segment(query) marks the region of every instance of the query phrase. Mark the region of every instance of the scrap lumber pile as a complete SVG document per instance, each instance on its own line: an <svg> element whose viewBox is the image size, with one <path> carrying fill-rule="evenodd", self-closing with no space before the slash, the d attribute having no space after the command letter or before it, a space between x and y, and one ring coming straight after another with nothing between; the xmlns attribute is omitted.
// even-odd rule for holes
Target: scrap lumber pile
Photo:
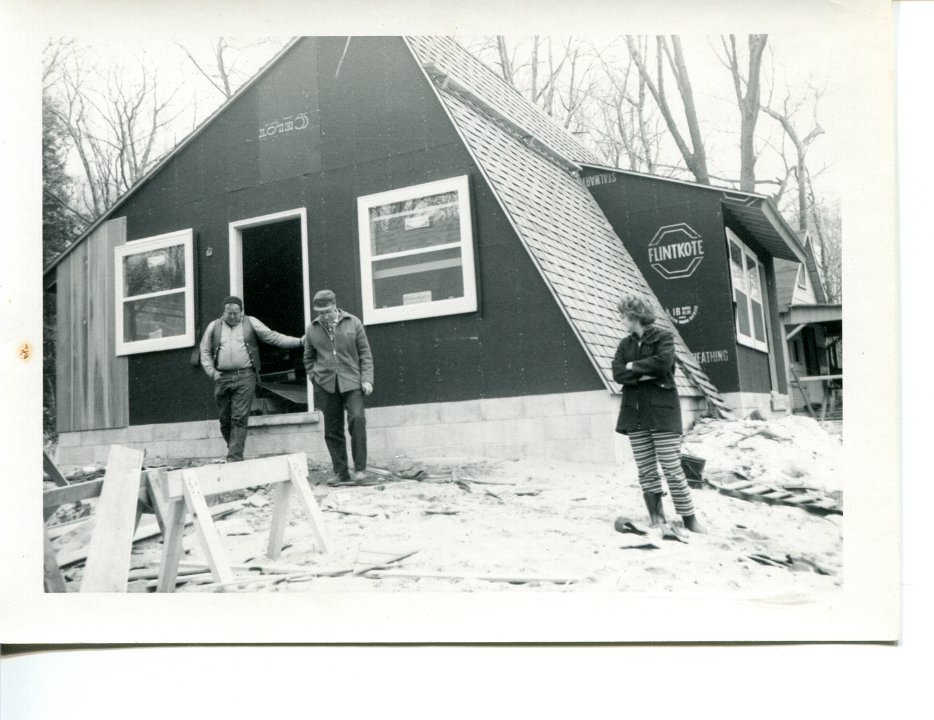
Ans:
<svg viewBox="0 0 934 720"><path fill-rule="evenodd" d="M729 422L707 419L700 420L683 438L683 451L706 459L704 481L723 495L752 502L797 507L819 515L843 514L843 491L836 471L842 456L842 447L839 440L825 432L814 419L796 416L788 416L770 421L749 419Z"/></svg>

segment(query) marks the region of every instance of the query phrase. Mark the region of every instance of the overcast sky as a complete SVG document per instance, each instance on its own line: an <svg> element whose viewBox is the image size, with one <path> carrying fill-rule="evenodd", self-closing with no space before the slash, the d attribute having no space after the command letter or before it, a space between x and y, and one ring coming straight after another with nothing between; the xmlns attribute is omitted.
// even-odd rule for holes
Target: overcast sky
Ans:
<svg viewBox="0 0 934 720"><path fill-rule="evenodd" d="M224 97L200 75L178 45L183 44L204 63L209 63L212 38L183 36L125 37L78 41L85 69L96 71L122 65L130 78L142 63L157 70L160 83L166 89L178 87L173 114L178 113L171 132L164 137L165 149L169 149L219 106ZM788 86L796 94L807 93L807 83L827 88L820 102L819 120L826 133L816 141L809 152L808 160L812 173L825 168L815 181L817 191L827 199L839 198L838 179L842 169L839 163L839 136L834 132L844 111L833 56L838 53L832 34L806 33L770 34L763 66L763 83L774 84L775 107L779 106ZM730 73L718 61L715 52L720 50L718 35L682 35L682 39L704 133L711 173L723 177L738 178L738 116ZM237 69L247 75L255 73L288 38L280 35L260 42L255 38L238 38L232 41L245 48L239 52ZM761 151L756 177L763 179L782 176L784 171L778 155L760 143ZM624 44L615 36L593 35L587 37L614 61L620 64L627 62ZM779 144L783 136L776 122L762 114L756 136ZM811 104L807 103L798 114L805 133L811 128ZM767 195L774 191L774 185L761 185L758 190ZM745 49L745 35L738 36L740 48ZM671 149L668 160L675 161L677 156ZM78 165L72 164L73 173L78 174Z"/></svg>

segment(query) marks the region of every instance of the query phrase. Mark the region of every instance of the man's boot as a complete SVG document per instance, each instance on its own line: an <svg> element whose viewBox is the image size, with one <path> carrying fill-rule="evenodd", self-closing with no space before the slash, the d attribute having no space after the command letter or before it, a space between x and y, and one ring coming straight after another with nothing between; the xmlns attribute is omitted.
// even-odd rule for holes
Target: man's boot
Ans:
<svg viewBox="0 0 934 720"><path fill-rule="evenodd" d="M657 527L666 523L662 501L663 495L657 492L647 492L642 494L649 513L651 527Z"/></svg>

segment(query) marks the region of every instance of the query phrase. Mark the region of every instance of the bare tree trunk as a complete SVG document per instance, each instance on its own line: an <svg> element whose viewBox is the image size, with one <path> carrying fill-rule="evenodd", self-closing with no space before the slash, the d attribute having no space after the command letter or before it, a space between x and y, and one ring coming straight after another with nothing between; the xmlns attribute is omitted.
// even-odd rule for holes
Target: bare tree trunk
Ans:
<svg viewBox="0 0 934 720"><path fill-rule="evenodd" d="M626 41L630 56L635 63L646 86L653 97L688 169L699 183L710 184L710 178L707 166L705 149L696 111L690 79L678 36L672 36L673 55L664 36L656 37L657 84L648 68L633 36L627 36ZM669 66L674 75L685 111L685 117L691 142L690 148L681 132L669 105L664 84L664 58L667 58Z"/></svg>
<svg viewBox="0 0 934 720"><path fill-rule="evenodd" d="M647 99L646 84L644 78L637 70L631 56L627 65L621 69L618 64L607 61L599 51L595 51L605 76L613 87L606 91L594 93L598 97L602 95L607 98L601 101L605 110L602 127L594 127L593 131L602 138L612 154L615 165L619 165L621 150L625 152L628 166L631 170L656 172L656 160L659 150L659 133L652 131L650 114L646 105ZM631 86L631 78L636 83L635 91Z"/></svg>
<svg viewBox="0 0 934 720"><path fill-rule="evenodd" d="M793 118L797 107L790 107L791 98L790 93L786 96L782 111L778 111L766 106L762 106L762 111L777 121L781 126L785 135L792 144L795 150L795 164L792 169L796 178L798 226L799 235L803 238L807 232L808 226L809 206L807 190L807 183L808 171L806 161L806 157L809 147L816 139L825 132L817 120L817 104L820 98L820 92L814 90L815 99L814 114L814 126L803 139L794 125Z"/></svg>
<svg viewBox="0 0 934 720"><path fill-rule="evenodd" d="M538 80L539 48L539 36L533 36L533 42L531 64L531 80L530 97L533 103L537 104L539 99Z"/></svg>
<svg viewBox="0 0 934 720"><path fill-rule="evenodd" d="M739 67L739 58L735 35L729 35L729 44L726 38L720 37L727 57L725 62L731 73L737 105L741 116L740 139L740 189L752 192L756 187L755 168L757 157L755 146L755 133L760 107L760 74L762 57L767 41L767 35L748 35L748 66L745 78Z"/></svg>
<svg viewBox="0 0 934 720"><path fill-rule="evenodd" d="M496 36L496 43L502 75L506 82L515 87L515 80L512 61L511 61L504 36Z"/></svg>
<svg viewBox="0 0 934 720"><path fill-rule="evenodd" d="M807 202L817 240L819 256L816 258L819 272L829 302L840 302L842 298L842 239L839 213L825 207L818 201L811 182L810 174L807 174L803 183L807 188L808 197Z"/></svg>

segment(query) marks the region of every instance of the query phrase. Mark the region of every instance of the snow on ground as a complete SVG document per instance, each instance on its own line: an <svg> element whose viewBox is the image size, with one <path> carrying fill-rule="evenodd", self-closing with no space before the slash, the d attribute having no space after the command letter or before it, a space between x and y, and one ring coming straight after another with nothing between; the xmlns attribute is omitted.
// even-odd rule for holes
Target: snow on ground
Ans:
<svg viewBox="0 0 934 720"><path fill-rule="evenodd" d="M370 486L326 486L326 468L313 466L311 477L332 546L327 556L315 553L310 529L297 501L293 500L280 564L307 568L358 569L375 561L372 551L394 554L418 551L390 569L412 577L345 575L243 587L241 591L329 592L390 591L514 592L535 591L580 592L798 594L842 587L842 517L814 515L800 508L754 503L726 496L709 487L693 490L699 517L709 530L707 535L690 535L687 544L661 539L655 530L645 537L614 531L614 518L623 514L643 522L647 517L633 464L618 466L553 462L528 458L494 461L467 458L417 459L430 476L421 480L391 480ZM752 480L767 477L774 481L843 491L836 471L841 445L810 419L788 418L775 421L703 421L685 439L685 452L707 458L705 474L740 467ZM271 514L271 493L261 487L241 494L252 503L217 523L232 563L263 558ZM132 568L158 568L161 543L155 538L135 545ZM759 564L748 556L757 554L784 560L789 555L804 560L793 569ZM185 562L204 560L195 533L191 527L185 539ZM61 536L55 543L73 548L87 528ZM81 566L66 568L70 591L80 587ZM400 467L401 458L373 458L374 467ZM147 591L146 580L131 583L131 591ZM178 588L179 592L205 591L192 583ZM665 498L667 514L675 519L669 496Z"/></svg>

